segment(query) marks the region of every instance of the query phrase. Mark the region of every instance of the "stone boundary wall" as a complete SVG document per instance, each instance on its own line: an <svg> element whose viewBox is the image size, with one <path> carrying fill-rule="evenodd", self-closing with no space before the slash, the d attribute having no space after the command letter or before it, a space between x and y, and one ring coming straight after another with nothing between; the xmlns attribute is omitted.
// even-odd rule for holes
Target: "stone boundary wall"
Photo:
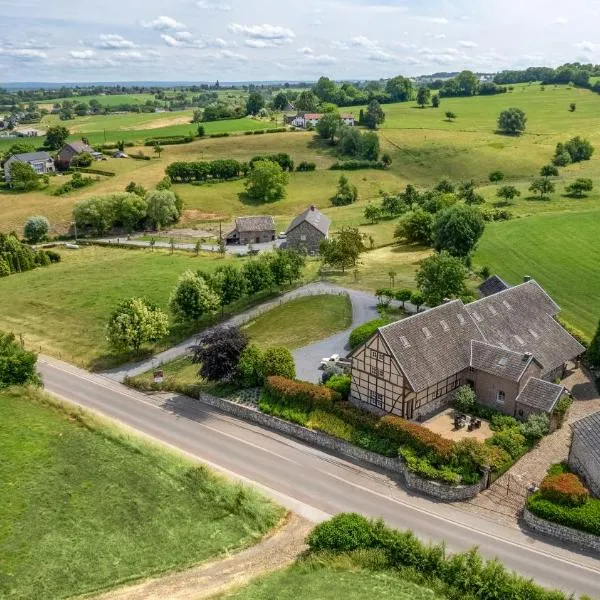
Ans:
<svg viewBox="0 0 600 600"><path fill-rule="evenodd" d="M474 485L466 486L450 486L421 478L408 470L401 458L390 458L365 450L322 432L312 430L261 412L255 409L201 392L199 400L231 415L290 436L322 449L330 450L348 458L368 463L380 468L402 475L406 484L409 488L447 502L461 501L473 498L484 488L486 483L484 478Z"/></svg>
<svg viewBox="0 0 600 600"><path fill-rule="evenodd" d="M557 539L600 554L600 537L586 532L581 531L540 518L524 507L523 518L528 527L538 533L552 537Z"/></svg>

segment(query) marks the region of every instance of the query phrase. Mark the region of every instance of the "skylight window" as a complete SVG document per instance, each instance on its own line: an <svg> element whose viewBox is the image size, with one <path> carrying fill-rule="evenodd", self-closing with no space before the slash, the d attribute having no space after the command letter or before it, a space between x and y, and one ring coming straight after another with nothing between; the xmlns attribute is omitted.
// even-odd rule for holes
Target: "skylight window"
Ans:
<svg viewBox="0 0 600 600"><path fill-rule="evenodd" d="M488 309L491 314L493 315L497 315L497 312L493 305L488 305Z"/></svg>
<svg viewBox="0 0 600 600"><path fill-rule="evenodd" d="M518 335L514 335L515 340L521 345L525 345L525 343L523 339L519 336Z"/></svg>
<svg viewBox="0 0 600 600"><path fill-rule="evenodd" d="M472 315L477 322L481 322L482 321L482 317L481 316L478 312L474 311L473 311Z"/></svg>
<svg viewBox="0 0 600 600"><path fill-rule="evenodd" d="M531 334L533 338L537 340L539 337L538 333L531 329L528 329L529 333Z"/></svg>
<svg viewBox="0 0 600 600"><path fill-rule="evenodd" d="M498 360L498 365L502 366L506 366L508 362L508 357L504 356Z"/></svg>
<svg viewBox="0 0 600 600"><path fill-rule="evenodd" d="M448 324L445 320L441 320L440 323L442 327L443 331L447 332L450 329Z"/></svg>
<svg viewBox="0 0 600 600"><path fill-rule="evenodd" d="M465 323L465 319L463 315L461 314L457 314L457 318L460 324L463 325Z"/></svg>
<svg viewBox="0 0 600 600"><path fill-rule="evenodd" d="M429 339L433 336L432 335L430 331L427 327L423 327L422 330L424 335L426 339Z"/></svg>
<svg viewBox="0 0 600 600"><path fill-rule="evenodd" d="M507 300L503 300L503 305L509 310L513 309Z"/></svg>
<svg viewBox="0 0 600 600"><path fill-rule="evenodd" d="M401 336L400 339L404 348L410 348L410 344L408 340L405 336Z"/></svg>

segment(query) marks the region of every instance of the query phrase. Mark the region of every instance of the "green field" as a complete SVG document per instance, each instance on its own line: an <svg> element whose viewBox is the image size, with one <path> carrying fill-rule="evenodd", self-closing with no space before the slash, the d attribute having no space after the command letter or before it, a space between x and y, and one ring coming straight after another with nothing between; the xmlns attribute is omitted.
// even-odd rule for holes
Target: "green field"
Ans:
<svg viewBox="0 0 600 600"><path fill-rule="evenodd" d="M219 596L220 600L228 599L233 600L338 600L342 598L349 600L417 600L445 600L444 596L424 586L418 585L409 581L396 571L365 567L362 563L367 562L364 555L361 560L355 560L351 555L325 556L316 555L301 559L287 569L256 579L244 588Z"/></svg>
<svg viewBox="0 0 600 600"><path fill-rule="evenodd" d="M588 212L570 212L540 215L505 223L495 223L488 226L475 257L475 263L486 266L512 284L521 283L525 274L534 277L548 292L562 308L561 316L591 338L597 326L599 317L600 279L600 254L598 241L600 237L600 210Z"/></svg>
<svg viewBox="0 0 600 600"><path fill-rule="evenodd" d="M0 469L0 597L16 599L65 598L110 587L136 579L190 566L255 542L281 518L283 512L251 490L224 481L203 468L81 412L57 406L39 392L16 390L0 392L0 451L3 458Z"/></svg>
<svg viewBox="0 0 600 600"><path fill-rule="evenodd" d="M122 104L143 104L148 100L155 100L155 95L148 93L141 93L137 94L101 94L85 96L76 96L65 98L59 98L51 100L43 100L38 102L39 105L45 106L51 108L56 103L61 103L67 101L76 102L83 102L88 103L92 100L97 100L101 105L110 107Z"/></svg>

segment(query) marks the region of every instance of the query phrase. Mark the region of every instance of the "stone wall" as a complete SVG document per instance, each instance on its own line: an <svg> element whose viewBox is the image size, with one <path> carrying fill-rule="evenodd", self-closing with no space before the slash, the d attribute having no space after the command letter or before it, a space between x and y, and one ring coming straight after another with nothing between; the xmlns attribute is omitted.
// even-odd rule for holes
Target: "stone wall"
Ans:
<svg viewBox="0 0 600 600"><path fill-rule="evenodd" d="M401 474L404 478L407 487L444 501L450 502L467 500L476 496L486 485L485 478L476 484L469 486L450 486L435 482L426 480L408 471L405 465L399 457L392 458L383 456L360 448L349 443L321 432L312 430L261 412L255 409L207 394L201 393L200 397L201 401L236 417L249 421L303 441L313 446L332 451L348 458L371 464L382 469Z"/></svg>
<svg viewBox="0 0 600 600"><path fill-rule="evenodd" d="M537 516L525 508L523 514L524 522L535 532L558 539L563 542L569 543L594 552L600 552L600 536L598 536L548 521Z"/></svg>

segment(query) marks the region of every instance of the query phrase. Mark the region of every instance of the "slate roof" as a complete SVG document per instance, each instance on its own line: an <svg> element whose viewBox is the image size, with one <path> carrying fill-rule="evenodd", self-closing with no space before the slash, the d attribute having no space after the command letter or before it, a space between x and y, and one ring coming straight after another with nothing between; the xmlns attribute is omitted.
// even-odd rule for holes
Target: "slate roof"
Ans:
<svg viewBox="0 0 600 600"><path fill-rule="evenodd" d="M249 216L247 217L240 217L236 218L236 228L238 232L272 231L275 231L275 223L272 216Z"/></svg>
<svg viewBox="0 0 600 600"><path fill-rule="evenodd" d="M27 162L52 161L52 157L47 153L49 152L41 151L39 152L34 152L18 154L12 155L8 160L12 161Z"/></svg>
<svg viewBox="0 0 600 600"><path fill-rule="evenodd" d="M478 370L512 381L516 382L520 381L526 369L534 359L533 355L521 352L515 352L483 342L472 340L471 345L471 357L470 366Z"/></svg>
<svg viewBox="0 0 600 600"><path fill-rule="evenodd" d="M480 292L483 297L487 297L510 288L510 286L505 282L497 275L493 275L485 280L478 288Z"/></svg>
<svg viewBox="0 0 600 600"><path fill-rule="evenodd" d="M541 365L544 373L551 371L583 353L585 349L554 319L560 310L558 306L535 281L531 280L525 283L468 304L465 308L475 321L485 340L490 344L521 353L531 352Z"/></svg>
<svg viewBox="0 0 600 600"><path fill-rule="evenodd" d="M593 458L596 462L600 463L600 410L571 424L573 432L573 438L577 437L586 446L588 455Z"/></svg>
<svg viewBox="0 0 600 600"><path fill-rule="evenodd" d="M556 404L564 392L564 387L553 383L536 378L531 377L516 399L516 403L522 404L541 411L548 413L552 412Z"/></svg>
<svg viewBox="0 0 600 600"><path fill-rule="evenodd" d="M324 235L327 236L331 222L331 220L316 208L311 206L302 213L294 218L286 230L286 234L293 230L303 222L307 222Z"/></svg>
<svg viewBox="0 0 600 600"><path fill-rule="evenodd" d="M484 341L483 336L459 299L380 328L379 331L409 382L413 390L417 392L459 372L470 366L472 340Z"/></svg>

